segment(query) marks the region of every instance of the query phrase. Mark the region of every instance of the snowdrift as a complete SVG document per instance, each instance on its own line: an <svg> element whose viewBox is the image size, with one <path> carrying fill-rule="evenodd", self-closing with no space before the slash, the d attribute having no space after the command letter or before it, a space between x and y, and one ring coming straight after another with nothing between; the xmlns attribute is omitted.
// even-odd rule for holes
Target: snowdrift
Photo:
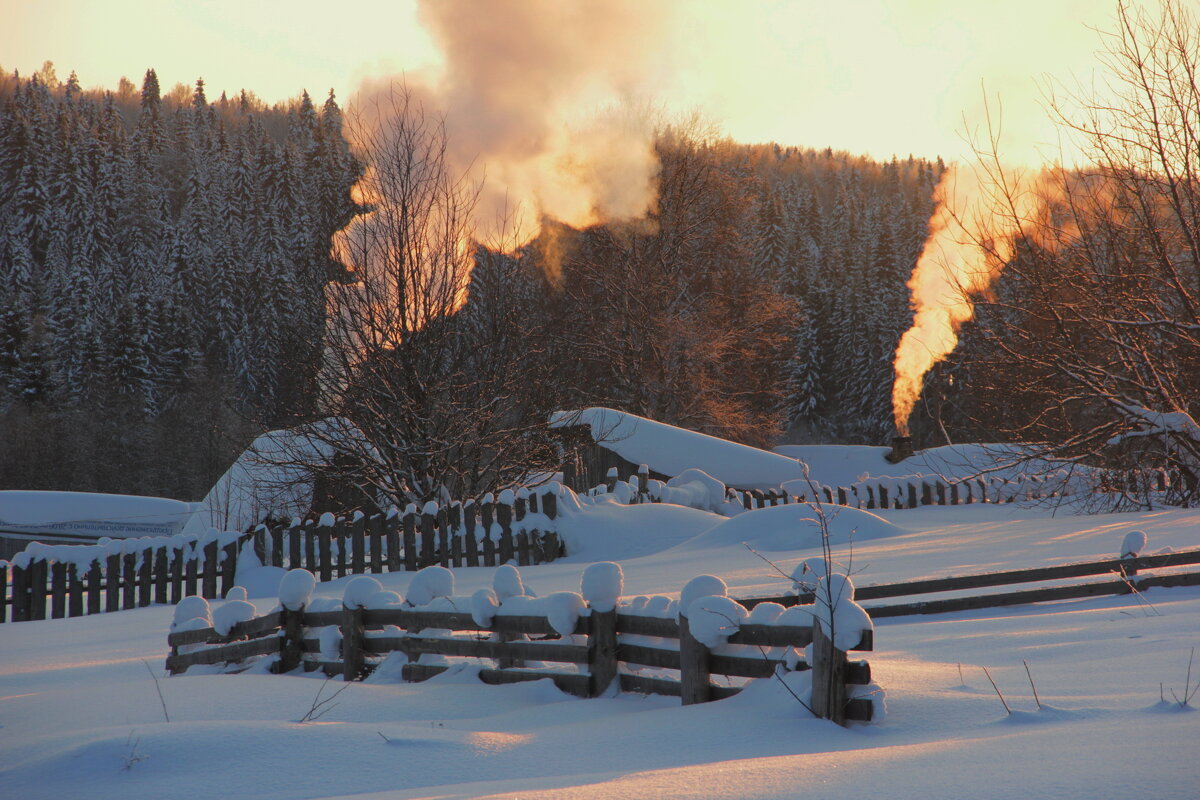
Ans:
<svg viewBox="0 0 1200 800"><path fill-rule="evenodd" d="M94 538L103 537L118 538L175 535L187 521L198 505L166 498L78 492L34 491L9 491L0 491L0 529L31 534L56 534Z"/></svg>
<svg viewBox="0 0 1200 800"><path fill-rule="evenodd" d="M821 529L815 510L803 503L752 510L723 521L681 546L698 549L746 544L758 550L778 552L819 548L821 544ZM855 543L906 534L908 531L868 511L843 506L825 505L823 508L827 518L831 544L840 549Z"/></svg>

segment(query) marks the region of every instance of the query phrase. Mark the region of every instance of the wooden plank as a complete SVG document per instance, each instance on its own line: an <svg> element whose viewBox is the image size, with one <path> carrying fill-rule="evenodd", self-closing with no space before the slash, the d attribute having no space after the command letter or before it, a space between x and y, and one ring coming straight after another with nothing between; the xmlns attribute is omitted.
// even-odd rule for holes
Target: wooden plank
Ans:
<svg viewBox="0 0 1200 800"><path fill-rule="evenodd" d="M9 605L8 592L9 581L8 580L9 570L7 562L0 562L0 623L6 622L8 618L8 607Z"/></svg>
<svg viewBox="0 0 1200 800"><path fill-rule="evenodd" d="M961 576L955 576L890 584L856 587L855 601L1025 583L1064 579L1121 572L1124 568L1127 572L1200 563L1200 549L1174 553L1140 557L1133 559L1108 559L1097 561Z"/></svg>
<svg viewBox="0 0 1200 800"><path fill-rule="evenodd" d="M643 616L622 614L618 613L617 622L618 633L625 634L649 636L664 638L679 638L679 624L676 620Z"/></svg>
<svg viewBox="0 0 1200 800"><path fill-rule="evenodd" d="M401 554L401 541L399 527L401 522L398 515L387 515L384 519L384 524L387 553L387 569L392 572L400 571L402 567Z"/></svg>
<svg viewBox="0 0 1200 800"><path fill-rule="evenodd" d="M193 665L229 663L239 662L255 656L279 653L281 640L276 636L233 643L191 653L169 656L167 660L167 669L173 672L180 672Z"/></svg>
<svg viewBox="0 0 1200 800"><path fill-rule="evenodd" d="M15 622L31 620L31 577L29 568L12 565L12 619Z"/></svg>
<svg viewBox="0 0 1200 800"><path fill-rule="evenodd" d="M493 685L509 684L549 679L562 691L586 698L588 686L588 675L552 672L548 671L483 669L478 672L481 682ZM414 682L423 681L445 672L449 667L442 665L406 664L402 669L402 676L405 681Z"/></svg>
<svg viewBox="0 0 1200 800"><path fill-rule="evenodd" d="M224 558L221 564L221 584L220 597L224 598L236 583L236 568L239 551L244 539L239 539L230 543L223 548Z"/></svg>
<svg viewBox="0 0 1200 800"><path fill-rule="evenodd" d="M50 566L50 572L51 586L50 590L51 604L50 616L54 619L64 618L66 614L66 592L67 588L66 571L66 563L55 561Z"/></svg>
<svg viewBox="0 0 1200 800"><path fill-rule="evenodd" d="M78 567L74 562L67 565L68 601L67 613L69 617L75 617L82 616L84 612L83 603L83 593L84 587L78 573ZM0 598L3 598L3 587L0 585Z"/></svg>
<svg viewBox="0 0 1200 800"><path fill-rule="evenodd" d="M821 626L814 626L812 649L812 691L811 708L815 716L829 720L844 726L846 699L845 676L846 654L836 648Z"/></svg>
<svg viewBox="0 0 1200 800"><path fill-rule="evenodd" d="M344 517L337 517L331 532L331 540L334 544L336 572L338 578L345 577L350 569L350 559L349 544L347 534L347 523Z"/></svg>
<svg viewBox="0 0 1200 800"><path fill-rule="evenodd" d="M617 659L625 663L658 668L680 669L679 650L639 645L619 643L617 649Z"/></svg>
<svg viewBox="0 0 1200 800"><path fill-rule="evenodd" d="M461 525L462 509L462 504L456 501L450 505L447 514L447 528L450 541L450 565L455 568L463 567L463 548L462 535L460 529Z"/></svg>
<svg viewBox="0 0 1200 800"><path fill-rule="evenodd" d="M102 572L99 559L91 561L87 575L86 582L87 608L85 613L89 614L101 613L101 594Z"/></svg>
<svg viewBox="0 0 1200 800"><path fill-rule="evenodd" d="M127 553L122 556L122 609L129 609L136 606L137 571L136 564L136 553Z"/></svg>
<svg viewBox="0 0 1200 800"><path fill-rule="evenodd" d="M1130 585L1121 580L1000 593L989 595L869 607L864 608L872 618L882 618L972 610L1097 596L1126 594L1131 592Z"/></svg>
<svg viewBox="0 0 1200 800"><path fill-rule="evenodd" d="M215 599L217 595L217 575L218 545L217 541L211 541L203 549L203 566L201 580L201 595L208 599Z"/></svg>
<svg viewBox="0 0 1200 800"><path fill-rule="evenodd" d="M710 654L708 660L708 666L710 673L737 677L758 678L772 677L780 661L760 656L738 656Z"/></svg>
<svg viewBox="0 0 1200 800"><path fill-rule="evenodd" d="M370 546L370 569L373 574L381 574L384 570L383 552L384 540L384 519L382 515L374 514L367 521L367 528Z"/></svg>
<svg viewBox="0 0 1200 800"><path fill-rule="evenodd" d="M618 667L618 659L617 614L615 609L603 612L592 609L591 617L591 632L585 652L586 662L589 666L590 681L587 692L588 697L599 697L607 690L617 675Z"/></svg>
<svg viewBox="0 0 1200 800"><path fill-rule="evenodd" d="M184 595L183 590L184 566L185 550L182 548L171 548L171 555L170 578L171 583L170 598L170 603L177 605Z"/></svg>
<svg viewBox="0 0 1200 800"><path fill-rule="evenodd" d="M500 564L506 564L514 558L514 545L512 529L513 506L502 503L497 503L495 508L497 520L501 528L498 557Z"/></svg>
<svg viewBox="0 0 1200 800"><path fill-rule="evenodd" d="M362 607L348 608L343 607L341 624L342 646L343 680L347 682L362 679L365 675L364 667L365 659L363 613Z"/></svg>
<svg viewBox="0 0 1200 800"><path fill-rule="evenodd" d="M301 527L294 525L289 525L286 532L288 544L288 569L295 569L302 568L303 564L302 559L302 552L303 536Z"/></svg>
<svg viewBox="0 0 1200 800"><path fill-rule="evenodd" d="M412 513L406 513L402 519L403 533L403 542L405 565L406 571L417 571L419 562L416 541L416 533L417 515Z"/></svg>
<svg viewBox="0 0 1200 800"><path fill-rule="evenodd" d="M645 694L653 694L679 697L682 693L682 686L679 681L657 678L625 673L620 673L619 678L619 684L621 691Z"/></svg>
<svg viewBox="0 0 1200 800"><path fill-rule="evenodd" d="M420 517L420 528L421 532L420 551L418 562L421 568L434 565L437 559L437 527L435 515L422 513Z"/></svg>
<svg viewBox="0 0 1200 800"><path fill-rule="evenodd" d="M447 515L447 508L441 507L438 512L435 519L438 547L437 559L441 566L445 568L449 568L451 564L450 557L450 533Z"/></svg>
<svg viewBox="0 0 1200 800"><path fill-rule="evenodd" d="M282 524L276 524L270 531L270 566L283 567L284 563L285 539L285 533L286 527Z"/></svg>
<svg viewBox="0 0 1200 800"><path fill-rule="evenodd" d="M151 605L153 600L153 550L145 549L139 553L140 563L137 570L138 596L138 607L147 607Z"/></svg>
<svg viewBox="0 0 1200 800"><path fill-rule="evenodd" d="M367 519L363 516L359 516L351 522L349 526L351 557L351 567L353 574L364 574L366 570L366 560L365 545L366 541L365 532Z"/></svg>
<svg viewBox="0 0 1200 800"><path fill-rule="evenodd" d="M812 640L812 626L783 626L752 624L743 623L739 626L739 630L728 637L728 643L733 644L740 644L767 647L789 647L802 648L808 646Z"/></svg>
<svg viewBox="0 0 1200 800"><path fill-rule="evenodd" d="M119 610L120 604L121 564L122 560L120 554L109 554L106 559L106 571L105 612L111 612Z"/></svg>
<svg viewBox="0 0 1200 800"><path fill-rule="evenodd" d="M370 628L392 625L411 630L430 628L460 631L473 631L488 630L496 632L542 635L558 635L545 617L506 615L495 615L491 629L482 629L468 612L432 612L401 608L383 609L368 609L365 613L365 624ZM581 616L573 633L577 635L588 635L590 631L590 618ZM322 615L309 613L306 617L306 625L315 626L321 624L337 624L337 622L314 622L310 620Z"/></svg>
<svg viewBox="0 0 1200 800"><path fill-rule="evenodd" d="M158 604L166 604L168 600L169 564L166 546L155 549L154 576L154 602Z"/></svg>
<svg viewBox="0 0 1200 800"><path fill-rule="evenodd" d="M305 567L308 571L316 575L320 573L320 566L317 554L317 541L318 537L316 529L316 523L312 520L306 520L303 525L302 532L305 554L304 552Z"/></svg>
<svg viewBox="0 0 1200 800"><path fill-rule="evenodd" d="M682 704L688 705L707 702L711 699L709 661L709 651L707 647L691 636L687 618L680 615L679 622L679 635L680 647L679 651L681 682L682 687L681 694Z"/></svg>
<svg viewBox="0 0 1200 800"><path fill-rule="evenodd" d="M517 560L520 566L530 566L533 562L529 534L527 531L521 530L515 536L515 547Z"/></svg>
<svg viewBox="0 0 1200 800"><path fill-rule="evenodd" d="M312 612L305 610L303 619L305 627L311 627L338 626L341 622L341 611Z"/></svg>
<svg viewBox="0 0 1200 800"><path fill-rule="evenodd" d="M588 663L589 655L587 646L523 641L501 641L478 639L408 636L395 637L370 637L365 640L364 645L366 652L379 655L394 651L404 652L411 657L424 653L429 653L457 657L520 661L546 661L577 664Z"/></svg>
<svg viewBox="0 0 1200 800"><path fill-rule="evenodd" d="M191 644L224 643L247 638L259 638L275 634L283 623L283 611L277 611L267 615L233 625L228 635L223 637L217 635L214 629L210 627L201 629L168 633L168 646L175 647Z"/></svg>
<svg viewBox="0 0 1200 800"><path fill-rule="evenodd" d="M845 721L871 722L873 716L873 704L869 698L854 698L846 701L844 715Z"/></svg>
<svg viewBox="0 0 1200 800"><path fill-rule="evenodd" d="M316 531L318 551L318 568L319 582L327 582L333 579L333 561L331 544L332 536L332 526L326 525L318 525Z"/></svg>
<svg viewBox="0 0 1200 800"><path fill-rule="evenodd" d="M476 510L474 502L468 501L463 510L465 528L464 545L466 567L479 567L479 556L478 541L476 535Z"/></svg>

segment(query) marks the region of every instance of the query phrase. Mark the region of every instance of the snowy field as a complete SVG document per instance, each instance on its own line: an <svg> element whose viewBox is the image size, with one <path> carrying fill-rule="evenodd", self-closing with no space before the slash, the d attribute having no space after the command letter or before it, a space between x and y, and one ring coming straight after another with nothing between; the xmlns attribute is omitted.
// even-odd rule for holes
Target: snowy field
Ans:
<svg viewBox="0 0 1200 800"><path fill-rule="evenodd" d="M384 670L366 683L350 685L320 721L299 724L318 692L343 686L315 676L163 674L170 607L150 608L84 618L0 625L0 796L7 798L407 798L960 798L1194 798L1200 795L1200 715L1171 701L1184 690L1190 650L1200 644L1200 588L1177 588L1127 596L878 621L875 652L863 654L886 693L887 715L880 723L843 728L813 718L775 681L761 681L729 700L683 708L676 699L628 694L580 701L544 682L497 687L479 684L468 670L445 674L423 684L399 684ZM834 523L838 557L852 556L857 585L1114 556L1131 528L1148 533L1147 553L1200 546L1200 512L1177 511L1101 516L1052 515L1043 509L977 505L885 512L886 521L858 511ZM580 574L591 560L617 559L625 572L625 595L675 593L697 573L719 574L738 596L780 594L789 586L776 570L740 543L745 540L785 571L820 551L802 506L762 509L727 521L706 512L663 505L619 506L601 502L564 532L575 556L521 572L538 594L579 589ZM491 584L493 569L457 569L459 595ZM381 575L383 586L405 593L411 574ZM1007 714L982 670L988 667L1014 712ZM346 579L319 586L319 593L339 598ZM1033 699L1022 661L1028 661L1043 707ZM276 602L265 596L254 601L262 613ZM1200 661L1192 667L1192 686L1200 682ZM159 679L164 703L145 662Z"/></svg>

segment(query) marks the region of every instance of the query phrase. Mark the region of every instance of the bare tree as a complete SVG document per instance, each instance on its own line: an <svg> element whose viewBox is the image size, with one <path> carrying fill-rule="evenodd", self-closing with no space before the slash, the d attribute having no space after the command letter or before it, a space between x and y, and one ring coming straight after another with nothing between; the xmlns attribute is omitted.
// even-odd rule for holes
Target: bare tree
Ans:
<svg viewBox="0 0 1200 800"><path fill-rule="evenodd" d="M545 365L537 327L523 321L516 291L522 261L480 248L471 221L480 186L454 171L448 157L445 121L429 113L409 91L397 86L380 102L347 114L346 130L368 165L356 191L366 213L346 231L338 254L353 276L353 281L332 285L327 291L328 321L323 351L318 419L303 430L304 460L318 475L351 486L372 500L399 503L448 495L466 496L512 484L530 471L554 465L557 454L546 428L555 397L550 380L538 380ZM509 297L493 297L487 311L464 309L477 261L512 272L492 282L493 292L513 292Z"/></svg>
<svg viewBox="0 0 1200 800"><path fill-rule="evenodd" d="M1021 440L1044 442L1044 455L1121 467L1168 466L1181 478L1173 490L1175 502L1195 503L1200 475L1200 258L1200 36L1193 12L1175 0L1165 0L1158 16L1118 4L1115 30L1104 34L1104 81L1091 88L1057 93L1051 100L1053 114L1087 157L1086 167L1048 170L1035 187L1015 181L991 152L987 157L989 183L998 201L994 213L1013 244L1012 257L985 236L977 243L1006 263L997 291L977 306L982 343L972 374L984 383L977 392L985 417Z"/></svg>

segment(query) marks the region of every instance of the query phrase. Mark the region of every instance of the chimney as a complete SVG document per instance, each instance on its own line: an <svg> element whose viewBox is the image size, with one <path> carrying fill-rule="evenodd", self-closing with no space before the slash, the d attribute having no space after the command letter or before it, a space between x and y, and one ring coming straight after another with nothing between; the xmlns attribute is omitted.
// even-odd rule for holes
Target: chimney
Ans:
<svg viewBox="0 0 1200 800"><path fill-rule="evenodd" d="M892 438L892 449L885 457L887 461L894 464L906 459L914 454L911 436L904 436L898 435Z"/></svg>

